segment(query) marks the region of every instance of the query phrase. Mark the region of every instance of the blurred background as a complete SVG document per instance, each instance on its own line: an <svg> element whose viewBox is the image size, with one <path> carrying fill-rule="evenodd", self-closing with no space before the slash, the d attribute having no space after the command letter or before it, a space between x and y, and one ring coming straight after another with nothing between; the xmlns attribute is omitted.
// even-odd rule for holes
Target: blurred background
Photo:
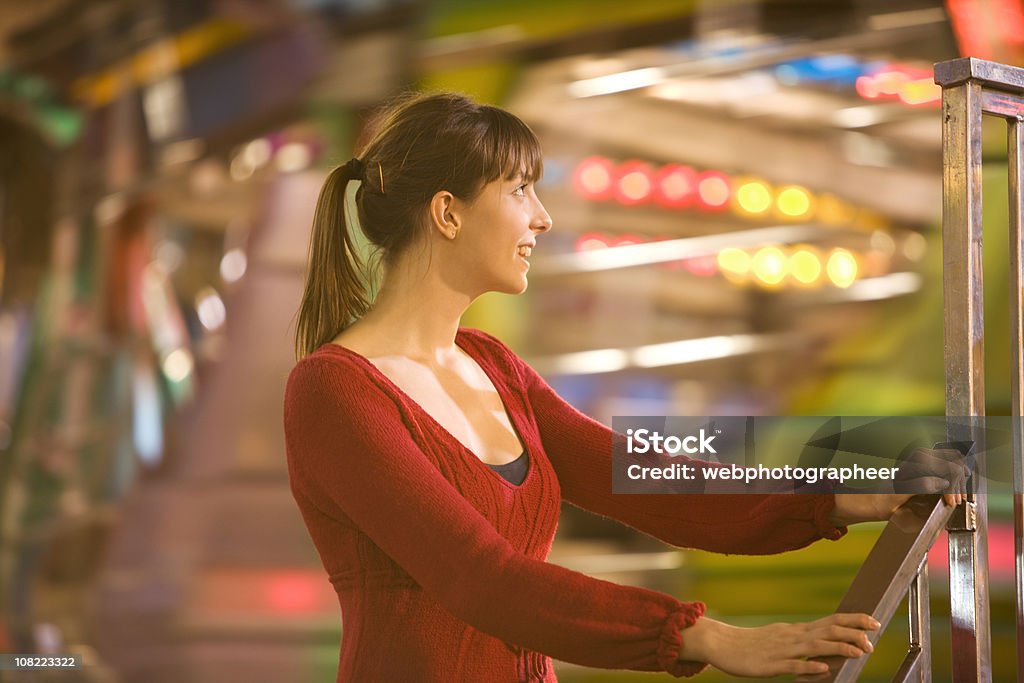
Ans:
<svg viewBox="0 0 1024 683"><path fill-rule="evenodd" d="M81 653L89 666L76 672L0 675L10 681L331 681L335 674L342 625L337 602L287 489L281 413L314 200L328 169L351 157L376 106L407 89L455 89L512 110L536 129L546 150L545 176L537 188L556 225L539 243L527 295L483 297L463 322L492 332L522 353L574 406L605 422L617 414L942 414L943 406L940 89L932 83L932 63L964 55L1024 66L1024 2L1018 0L533 0L481 2L470 0L0 0L0 652ZM607 579L651 587L708 603L711 616L744 625L817 617L833 611L880 529L862 524L841 541L771 558L720 557L675 549L566 507L551 561ZM984 130L989 411L1009 412L1006 143L1001 121ZM995 681L1011 677L1013 661L1013 557L1009 499L993 495L990 551ZM945 541L931 553L936 679L950 677ZM868 665L863 680L889 680L907 646L899 615ZM558 666L566 683L655 680L656 676Z"/></svg>

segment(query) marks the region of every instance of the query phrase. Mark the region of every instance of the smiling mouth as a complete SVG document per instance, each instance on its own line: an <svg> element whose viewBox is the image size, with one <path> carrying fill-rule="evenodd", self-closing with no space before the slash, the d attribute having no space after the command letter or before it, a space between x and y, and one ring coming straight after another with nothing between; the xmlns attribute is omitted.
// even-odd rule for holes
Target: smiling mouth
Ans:
<svg viewBox="0 0 1024 683"><path fill-rule="evenodd" d="M532 252L532 247L526 245L522 245L518 247L518 255L525 260L528 259Z"/></svg>

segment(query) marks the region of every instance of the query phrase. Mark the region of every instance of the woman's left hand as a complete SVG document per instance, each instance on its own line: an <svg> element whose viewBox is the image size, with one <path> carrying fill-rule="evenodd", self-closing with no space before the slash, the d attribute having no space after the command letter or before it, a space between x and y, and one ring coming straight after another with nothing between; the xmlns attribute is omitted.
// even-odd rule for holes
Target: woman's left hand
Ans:
<svg viewBox="0 0 1024 683"><path fill-rule="evenodd" d="M955 506L966 500L966 481L971 472L964 462L964 455L957 449L932 449L920 448L915 450L909 458L901 464L899 477L896 483L904 489L915 493L835 493L835 505L829 520L837 527L859 522L887 520L901 506L915 495L941 493L945 504L949 506Z"/></svg>

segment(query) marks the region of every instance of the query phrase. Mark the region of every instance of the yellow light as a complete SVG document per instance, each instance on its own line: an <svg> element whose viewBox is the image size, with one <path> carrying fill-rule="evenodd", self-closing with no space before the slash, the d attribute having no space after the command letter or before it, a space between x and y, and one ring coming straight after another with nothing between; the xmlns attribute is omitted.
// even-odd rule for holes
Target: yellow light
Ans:
<svg viewBox="0 0 1024 683"><path fill-rule="evenodd" d="M740 184L735 193L737 204L743 212L754 215L761 214L769 210L772 204L772 191L766 183L756 180L750 180Z"/></svg>
<svg viewBox="0 0 1024 683"><path fill-rule="evenodd" d="M719 270L726 280L737 285L745 285L749 279L753 259L749 253L739 248L729 247L720 251L716 258Z"/></svg>
<svg viewBox="0 0 1024 683"><path fill-rule="evenodd" d="M810 193L804 188L797 186L788 186L780 191L777 197L776 204L778 210L784 217L799 218L806 218L811 211L812 205L812 199Z"/></svg>
<svg viewBox="0 0 1024 683"><path fill-rule="evenodd" d="M787 258L783 251L777 247L766 247L759 250L753 258L752 269L755 276L762 284L769 286L777 286L783 281L787 272Z"/></svg>
<svg viewBox="0 0 1024 683"><path fill-rule="evenodd" d="M857 277L859 268L856 257L851 253L843 249L834 249L828 259L826 269L827 274L832 283L836 286L842 288L846 288L853 284Z"/></svg>
<svg viewBox="0 0 1024 683"><path fill-rule="evenodd" d="M812 248L804 246L805 247L797 247L790 257L789 262L789 271L792 276L799 284L809 286L818 283L822 272L822 264L818 252Z"/></svg>
<svg viewBox="0 0 1024 683"><path fill-rule="evenodd" d="M720 251L717 256L717 262L718 266L721 271L738 275L745 275L750 272L752 260L750 254L740 248L730 247Z"/></svg>

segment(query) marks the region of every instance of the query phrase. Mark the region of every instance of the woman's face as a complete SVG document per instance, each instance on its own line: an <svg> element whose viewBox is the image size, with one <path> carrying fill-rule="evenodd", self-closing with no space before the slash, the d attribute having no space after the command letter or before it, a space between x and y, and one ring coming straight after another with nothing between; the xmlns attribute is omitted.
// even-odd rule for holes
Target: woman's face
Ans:
<svg viewBox="0 0 1024 683"><path fill-rule="evenodd" d="M486 185L473 202L463 205L461 211L462 222L457 239L453 241L455 264L460 278L465 278L469 286L474 289L473 297L488 291L518 294L526 290L530 256L538 235L550 229L552 221L535 192L534 185L520 175L510 180L499 179Z"/></svg>

